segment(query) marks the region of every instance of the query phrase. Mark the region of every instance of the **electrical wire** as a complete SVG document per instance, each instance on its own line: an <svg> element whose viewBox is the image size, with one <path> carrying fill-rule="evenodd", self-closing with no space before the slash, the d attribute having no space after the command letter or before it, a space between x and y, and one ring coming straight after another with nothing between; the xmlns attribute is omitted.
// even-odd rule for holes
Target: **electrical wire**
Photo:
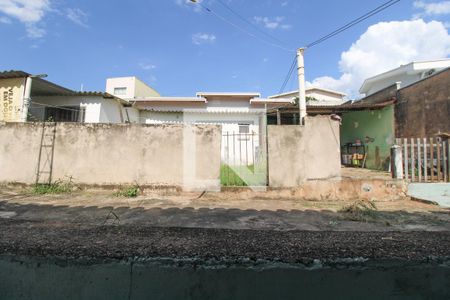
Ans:
<svg viewBox="0 0 450 300"><path fill-rule="evenodd" d="M344 25L332 32L308 44L305 48L310 48L319 44L356 25L373 16L400 2L402 0L390 0L363 15L352 21Z"/></svg>
<svg viewBox="0 0 450 300"><path fill-rule="evenodd" d="M246 23L252 27L257 31L269 38L279 43L287 46L287 44L276 37L262 30L257 26L251 22L246 18L241 15L237 12L231 7L223 1L221 0L217 0L217 2L218 2L233 14Z"/></svg>
<svg viewBox="0 0 450 300"><path fill-rule="evenodd" d="M287 48L281 45L273 43L254 34L234 23L228 20L211 9L199 2L194 2L196 3L202 7L207 12L212 14L224 22L234 27L244 33L268 45L279 48L286 51L291 52L295 52L295 50Z"/></svg>
<svg viewBox="0 0 450 300"><path fill-rule="evenodd" d="M319 44L333 37L354 26L375 15L400 2L402 0L390 0L363 15L328 34L305 46L305 48L310 48ZM286 86L289 82L292 76L293 72L295 68L295 58L289 70L287 75L280 89L279 94L283 93Z"/></svg>
<svg viewBox="0 0 450 300"><path fill-rule="evenodd" d="M296 56L294 56L294 58L292 62L289 70L281 87L279 91L279 94L283 93L285 89L285 88L289 81L292 75L294 70L295 70L296 62Z"/></svg>

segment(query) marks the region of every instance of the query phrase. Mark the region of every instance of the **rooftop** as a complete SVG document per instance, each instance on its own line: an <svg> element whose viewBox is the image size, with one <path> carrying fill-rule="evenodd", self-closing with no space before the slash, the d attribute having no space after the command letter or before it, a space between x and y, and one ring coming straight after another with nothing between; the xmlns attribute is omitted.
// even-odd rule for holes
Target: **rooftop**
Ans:
<svg viewBox="0 0 450 300"><path fill-rule="evenodd" d="M427 70L436 69L441 69L450 67L450 59L437 59L439 60L419 61L415 61L398 67L394 69L389 70L385 72L366 79L362 85L359 91L362 95L363 94L367 93L375 82L381 80L386 79L400 75L405 74L409 74L411 75L421 73Z"/></svg>
<svg viewBox="0 0 450 300"><path fill-rule="evenodd" d="M327 89L319 87L313 87L306 88L306 92L317 91L321 91L333 94L340 96L346 96L346 94L341 92L329 89ZM300 92L297 90L293 90L295 91L291 91L274 95L273 95L268 98L276 98L285 97L293 94L297 94Z"/></svg>
<svg viewBox="0 0 450 300"><path fill-rule="evenodd" d="M212 97L216 96L235 97L246 97L250 98L261 97L261 94L256 92L199 92L195 95L197 95L197 97Z"/></svg>

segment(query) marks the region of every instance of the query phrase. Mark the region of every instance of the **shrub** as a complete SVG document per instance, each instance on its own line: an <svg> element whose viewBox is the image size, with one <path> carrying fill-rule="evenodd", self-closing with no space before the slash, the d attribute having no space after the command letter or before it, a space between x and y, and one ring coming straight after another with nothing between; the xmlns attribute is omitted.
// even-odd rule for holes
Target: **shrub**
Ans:
<svg viewBox="0 0 450 300"><path fill-rule="evenodd" d="M72 192L73 188L73 184L71 180L67 181L58 180L53 183L47 184L36 184L33 189L33 193L36 194L40 195L49 194L61 194L68 193Z"/></svg>
<svg viewBox="0 0 450 300"><path fill-rule="evenodd" d="M339 210L339 212L345 214L345 219L353 221L360 221L367 222L372 221L378 217L378 213L376 205L373 201L365 201L359 200L350 205L346 206Z"/></svg>
<svg viewBox="0 0 450 300"><path fill-rule="evenodd" d="M137 186L133 186L131 187L130 187L123 189L120 190L113 194L117 197L120 197L133 198L138 196L139 192L139 187Z"/></svg>

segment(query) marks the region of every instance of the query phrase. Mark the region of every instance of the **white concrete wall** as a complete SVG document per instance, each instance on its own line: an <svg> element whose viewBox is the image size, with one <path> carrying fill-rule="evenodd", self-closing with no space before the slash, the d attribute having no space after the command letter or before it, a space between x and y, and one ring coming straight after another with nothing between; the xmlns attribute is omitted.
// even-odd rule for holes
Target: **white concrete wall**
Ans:
<svg viewBox="0 0 450 300"><path fill-rule="evenodd" d="M130 99L134 98L135 92L135 77L120 77L116 78L108 78L106 82L106 92L112 95L114 95L120 98L125 99ZM126 93L123 95L115 95L114 90L116 88L126 88Z"/></svg>
<svg viewBox="0 0 450 300"><path fill-rule="evenodd" d="M337 95L329 92L323 91L314 90L308 91L307 89L306 94L306 96L309 97L313 97L318 100L321 101L333 101L338 103L343 101L343 96Z"/></svg>
<svg viewBox="0 0 450 300"><path fill-rule="evenodd" d="M136 77L119 77L117 78L108 78L106 82L106 92L110 94L118 97L124 99L130 99L142 97L157 97L161 95L152 88ZM119 95L114 94L114 88L127 88L125 95Z"/></svg>
<svg viewBox="0 0 450 300"><path fill-rule="evenodd" d="M179 112L162 112L144 111L140 111L140 123L151 124L179 124L183 123L183 113Z"/></svg>
<svg viewBox="0 0 450 300"><path fill-rule="evenodd" d="M159 97L160 95L157 91L152 88L138 78L135 77L135 92L134 97L140 98L141 97Z"/></svg>
<svg viewBox="0 0 450 300"><path fill-rule="evenodd" d="M378 81L373 84L371 88L367 93L366 96L368 96L377 92L396 83L397 82L401 82L401 87L404 87L409 85L422 79L422 75L420 74L403 74L401 75L400 75L381 80Z"/></svg>
<svg viewBox="0 0 450 300"><path fill-rule="evenodd" d="M111 99L104 99L101 103L100 118L100 123L124 123L125 119L123 115L122 106L118 101Z"/></svg>

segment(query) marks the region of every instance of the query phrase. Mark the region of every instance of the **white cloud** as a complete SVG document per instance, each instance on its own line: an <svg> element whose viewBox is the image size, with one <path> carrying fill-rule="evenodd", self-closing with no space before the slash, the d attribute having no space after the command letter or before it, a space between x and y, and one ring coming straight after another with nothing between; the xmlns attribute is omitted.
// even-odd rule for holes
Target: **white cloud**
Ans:
<svg viewBox="0 0 450 300"><path fill-rule="evenodd" d="M414 7L419 9L423 9L423 13L419 15L430 15L428 16L435 15L441 15L450 14L450 1L433 2L415 1L414 3Z"/></svg>
<svg viewBox="0 0 450 300"><path fill-rule="evenodd" d="M284 7L288 5L290 3L287 1L285 1L281 3L281 6Z"/></svg>
<svg viewBox="0 0 450 300"><path fill-rule="evenodd" d="M2 16L2 23L5 23L5 20L11 20L8 18L13 18L25 24L27 35L31 38L40 38L44 36L46 32L44 29L39 27L38 24L43 18L46 13L51 9L49 0L0 0L0 12L8 17Z"/></svg>
<svg viewBox="0 0 450 300"><path fill-rule="evenodd" d="M313 85L342 91L347 93L350 97L354 97L358 95L358 91L363 81L367 78L415 60L422 60L444 58L450 56L450 36L443 23L436 21L426 22L420 18L419 20L403 21L381 22L369 27L349 49L341 54L339 65L342 75L338 78L334 78L327 76L317 78L312 81Z"/></svg>
<svg viewBox="0 0 450 300"><path fill-rule="evenodd" d="M78 8L69 8L66 10L66 14L67 18L73 22L78 25L86 28L89 27L88 24L88 15L82 10Z"/></svg>
<svg viewBox="0 0 450 300"><path fill-rule="evenodd" d="M193 35L192 36L192 42L197 45L199 45L207 43L214 43L216 39L216 36L213 34L201 33L197 33Z"/></svg>
<svg viewBox="0 0 450 300"><path fill-rule="evenodd" d="M152 64L146 63L141 62L140 64L139 62L139 67L144 70L147 71L152 70L156 68L156 66Z"/></svg>
<svg viewBox="0 0 450 300"><path fill-rule="evenodd" d="M35 39L41 38L45 36L46 34L46 30L37 26L35 23L29 23L31 24L26 24L26 29L28 37Z"/></svg>
<svg viewBox="0 0 450 300"><path fill-rule="evenodd" d="M262 24L265 28L270 29L290 29L292 26L288 24L283 24L285 17L276 17L272 19L267 17L257 16L253 18L256 24Z"/></svg>

